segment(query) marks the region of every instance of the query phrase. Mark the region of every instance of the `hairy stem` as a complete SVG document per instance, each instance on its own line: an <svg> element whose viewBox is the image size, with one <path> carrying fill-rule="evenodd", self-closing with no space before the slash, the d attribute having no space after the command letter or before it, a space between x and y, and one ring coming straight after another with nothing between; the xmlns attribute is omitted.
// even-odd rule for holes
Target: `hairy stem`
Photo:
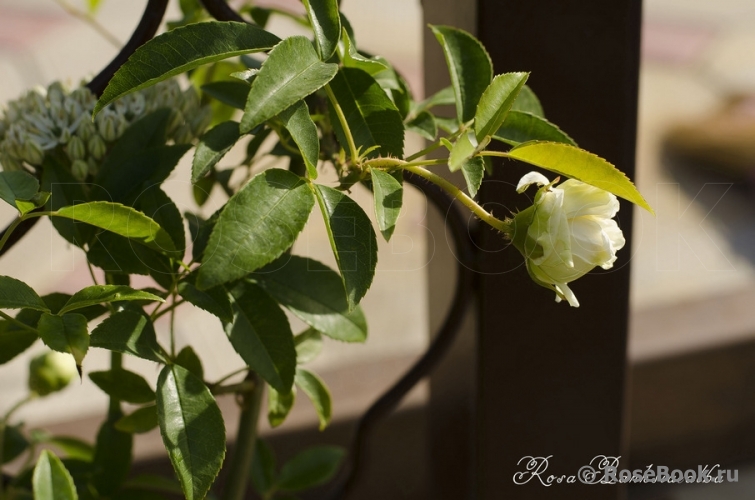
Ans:
<svg viewBox="0 0 755 500"><path fill-rule="evenodd" d="M246 496L251 468L255 453L257 434L257 428L262 398L264 391L264 385L256 373L250 371L245 381L254 383L254 387L248 392L242 394L241 412L237 436L232 458L229 462L230 467L222 500L243 500Z"/></svg>
<svg viewBox="0 0 755 500"><path fill-rule="evenodd" d="M475 215L495 229L505 233L511 233L511 228L504 221L495 217L478 204L470 197L455 185L442 177L419 166L409 166L403 168L432 182L442 188L472 211Z"/></svg>

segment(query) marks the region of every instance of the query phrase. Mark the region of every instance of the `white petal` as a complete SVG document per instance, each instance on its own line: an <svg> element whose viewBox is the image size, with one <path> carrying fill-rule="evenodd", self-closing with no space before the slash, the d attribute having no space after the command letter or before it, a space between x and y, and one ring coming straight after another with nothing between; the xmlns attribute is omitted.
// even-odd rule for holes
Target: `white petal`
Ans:
<svg viewBox="0 0 755 500"><path fill-rule="evenodd" d="M619 209L619 203L616 197L607 191L573 179L569 179L558 186L559 188L564 190L565 194L563 208L569 219L581 216L600 216L608 218L614 217Z"/></svg>
<svg viewBox="0 0 755 500"><path fill-rule="evenodd" d="M517 193L523 193L530 185L535 184L541 186L548 185L550 182L544 175L538 172L532 171L522 177L519 182L516 189Z"/></svg>
<svg viewBox="0 0 755 500"><path fill-rule="evenodd" d="M568 302L570 306L575 307L579 307L579 303L575 295L571 289L564 283L556 284L556 288L562 293L564 297ZM561 301L557 299L557 302Z"/></svg>

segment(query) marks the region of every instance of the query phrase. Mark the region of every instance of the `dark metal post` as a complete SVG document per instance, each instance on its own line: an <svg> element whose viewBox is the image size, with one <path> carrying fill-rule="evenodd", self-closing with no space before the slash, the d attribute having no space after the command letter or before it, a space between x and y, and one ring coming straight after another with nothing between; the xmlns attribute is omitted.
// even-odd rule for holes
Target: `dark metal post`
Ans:
<svg viewBox="0 0 755 500"><path fill-rule="evenodd" d="M480 319L477 422L478 493L480 499L617 499L623 494L619 486L561 484L545 487L535 478L521 487L513 482L514 473L524 470L524 462L517 464L524 456L551 457L546 475L572 475L598 455L621 456L623 449L623 421L625 414L626 350L632 206L622 202L619 221L629 242L619 254L618 266L609 272L595 272L572 284L582 306L577 309L554 302L553 294L531 282L518 253L490 230L483 235L481 262ZM632 177L634 172L641 10L641 0L573 0L554 2L550 0L478 0L478 35L490 52L496 72L532 71L529 83L542 100L546 115L565 129L583 147L611 161ZM531 168L509 161L495 163L495 180L484 185L480 195L485 203L500 204L497 214L529 205L510 185Z"/></svg>

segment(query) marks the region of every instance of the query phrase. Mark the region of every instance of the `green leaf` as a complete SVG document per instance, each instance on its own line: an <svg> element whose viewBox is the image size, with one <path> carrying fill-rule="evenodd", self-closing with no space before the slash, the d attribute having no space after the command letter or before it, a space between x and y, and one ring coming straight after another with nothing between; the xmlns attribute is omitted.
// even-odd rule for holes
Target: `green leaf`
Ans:
<svg viewBox="0 0 755 500"><path fill-rule="evenodd" d="M426 111L436 106L447 105L454 105L456 101L455 100L454 88L450 86L442 89L431 96L413 106L411 113L414 116L418 116L422 111Z"/></svg>
<svg viewBox="0 0 755 500"><path fill-rule="evenodd" d="M96 13L100 6L102 2L102 0L86 0L87 6L87 10L90 15L94 15Z"/></svg>
<svg viewBox="0 0 755 500"><path fill-rule="evenodd" d="M24 308L47 312L49 309L42 299L36 293L33 289L23 282L7 276L0 276L0 309L13 309Z"/></svg>
<svg viewBox="0 0 755 500"><path fill-rule="evenodd" d="M325 429L331 420L332 410L331 396L329 390L321 379L313 373L301 368L297 368L296 372L295 383L310 399L317 413L320 424L319 427L321 431Z"/></svg>
<svg viewBox="0 0 755 500"><path fill-rule="evenodd" d="M327 84L335 76L339 66L320 61L310 41L303 36L295 36L286 39L277 45L270 53L268 58L263 64L251 87L240 126L241 133L246 133L275 116Z"/></svg>
<svg viewBox="0 0 755 500"><path fill-rule="evenodd" d="M309 113L309 109L304 101L299 101L278 115L278 117L300 150L306 166L309 178L314 180L318 177L317 165L319 158L320 147L318 131Z"/></svg>
<svg viewBox="0 0 755 500"><path fill-rule="evenodd" d="M240 137L238 123L234 121L226 121L216 126L203 135L196 148L192 166L192 182L196 183L205 176L232 147L233 147Z"/></svg>
<svg viewBox="0 0 755 500"><path fill-rule="evenodd" d="M39 338L37 333L33 331L22 329L16 325L3 320L0 324L0 365L4 364L13 359L27 349Z"/></svg>
<svg viewBox="0 0 755 500"><path fill-rule="evenodd" d="M110 150L96 176L96 184L101 184L109 179L113 175L120 173L124 179L123 167L130 159L146 151L164 147L167 140L167 131L169 123L173 117L173 110L163 107L145 115L128 126L122 136L115 142ZM106 189L121 184L116 181L105 187ZM147 177L141 177L136 184L141 184ZM132 176L135 172L129 172Z"/></svg>
<svg viewBox="0 0 755 500"><path fill-rule="evenodd" d="M138 434L145 433L150 431L158 426L158 416L156 408L153 404L139 409L132 413L121 418L114 423L115 428L119 431L134 434Z"/></svg>
<svg viewBox="0 0 755 500"><path fill-rule="evenodd" d="M66 436L51 436L46 442L62 451L69 459L81 460L87 462L92 462L93 460L95 451L92 445L77 438Z"/></svg>
<svg viewBox="0 0 755 500"><path fill-rule="evenodd" d="M2 171L0 174L0 198L15 208L16 208L16 200L30 200L39 190L40 185L38 180L30 174L24 171Z"/></svg>
<svg viewBox="0 0 755 500"><path fill-rule="evenodd" d="M78 496L74 484L73 479L68 471L60 460L48 450L43 450L38 460L34 470L33 481L34 500L78 500Z"/></svg>
<svg viewBox="0 0 755 500"><path fill-rule="evenodd" d="M75 293L57 314L61 315L74 310L83 308L97 304L121 301L129 301L140 300L164 302L162 298L146 291L136 290L124 285L94 285L85 288Z"/></svg>
<svg viewBox="0 0 755 500"><path fill-rule="evenodd" d="M462 172L466 182L470 196L472 197L476 196L478 190L481 185L485 172L485 163L483 157L477 156L467 160L462 166Z"/></svg>
<svg viewBox="0 0 755 500"><path fill-rule="evenodd" d="M550 142L528 142L512 149L506 154L510 157L583 182L608 191L637 205L654 214L652 209L626 175L609 162L591 153L570 145Z"/></svg>
<svg viewBox="0 0 755 500"><path fill-rule="evenodd" d="M431 26L432 30L443 49L450 74L452 85L454 90L458 123L464 123L474 118L478 103L485 90L491 82L493 77L492 63L488 54L482 44L470 34L462 30L446 26Z"/></svg>
<svg viewBox="0 0 755 500"><path fill-rule="evenodd" d="M203 92L224 104L236 109L244 110L248 95L250 91L250 85L239 81L218 81L206 84L201 87Z"/></svg>
<svg viewBox="0 0 755 500"><path fill-rule="evenodd" d="M158 36L141 46L115 74L95 106L95 115L109 103L124 95L155 84L172 76L186 72L201 65L239 55L269 50L280 41L278 37L254 25L236 22L204 22L181 27Z"/></svg>
<svg viewBox="0 0 755 500"><path fill-rule="evenodd" d="M282 467L277 484L280 490L293 492L308 489L326 483L335 475L345 455L345 450L339 447L327 446L320 446L311 448L298 454Z"/></svg>
<svg viewBox="0 0 755 500"><path fill-rule="evenodd" d="M230 301L228 297L227 293L223 287L216 287L206 290L200 290L189 282L181 282L178 286L178 291L179 295L194 305L218 317L224 322L231 322L233 314Z"/></svg>
<svg viewBox="0 0 755 500"><path fill-rule="evenodd" d="M315 329L310 327L310 328L300 334L295 336L294 340L297 357L297 364L300 365L314 360L320 353L323 345L321 333Z"/></svg>
<svg viewBox="0 0 755 500"><path fill-rule="evenodd" d="M176 247L169 234L154 221L142 213L132 208L116 203L97 201L70 206L61 208L52 214L54 216L67 218L92 225L136 241L147 247L162 253L176 255Z"/></svg>
<svg viewBox="0 0 755 500"><path fill-rule="evenodd" d="M201 380L204 380L204 370L201 361L191 346L185 346L177 355L174 361L177 364L187 369L191 373Z"/></svg>
<svg viewBox="0 0 755 500"><path fill-rule="evenodd" d="M51 192L41 191L32 196L30 200L15 200L15 206L23 216L36 208L40 208L46 204L51 196Z"/></svg>
<svg viewBox="0 0 755 500"><path fill-rule="evenodd" d="M345 67L360 69L373 76L389 68L386 64L375 58L368 58L362 55L357 51L356 47L348 33L348 31L345 27L342 31L342 43L339 47L339 56L342 62Z"/></svg>
<svg viewBox="0 0 755 500"><path fill-rule="evenodd" d="M302 0L305 6L313 29L318 53L322 61L326 61L332 57L336 51L341 33L341 27L338 0Z"/></svg>
<svg viewBox="0 0 755 500"><path fill-rule="evenodd" d="M349 310L354 309L370 287L374 275L377 262L377 241L371 222L359 205L342 192L323 185L315 185L315 192L321 209L332 248L343 280L349 306Z"/></svg>
<svg viewBox="0 0 755 500"><path fill-rule="evenodd" d="M312 194L308 186L300 177L282 169L270 169L256 176L227 202L210 236L197 279L197 287L204 290L242 277L272 261L290 247L306 223L314 203Z"/></svg>
<svg viewBox="0 0 755 500"><path fill-rule="evenodd" d="M276 469L275 458L273 452L263 439L257 439L251 472L252 482L257 492L263 495L270 491L275 483L276 475Z"/></svg>
<svg viewBox="0 0 755 500"><path fill-rule="evenodd" d="M165 493L173 495L181 495L182 491L181 486L177 479L157 475L147 474L144 474L131 478L123 485L124 489Z"/></svg>
<svg viewBox="0 0 755 500"><path fill-rule="evenodd" d="M572 138L555 125L545 119L530 113L511 110L501 126L493 135L493 139L499 140L512 146L517 146L522 143L537 140L563 143L576 146Z"/></svg>
<svg viewBox="0 0 755 500"><path fill-rule="evenodd" d="M200 500L204 498L217 475L223 462L226 448L225 443L226 435L222 415L213 396L201 380L179 365L168 365L161 371L157 385L157 408L161 434L166 448L187 500Z"/></svg>
<svg viewBox="0 0 755 500"><path fill-rule="evenodd" d="M241 283L233 291L234 322L225 324L225 331L233 347L250 368L255 371L279 392L285 393L289 392L293 384L296 365L296 354L293 337L288 320L276 302L258 287L249 283Z"/></svg>
<svg viewBox="0 0 755 500"><path fill-rule="evenodd" d="M462 134L453 145L449 159L449 169L453 172L459 170L473 155L478 145L475 135L471 130L469 132Z"/></svg>
<svg viewBox="0 0 755 500"><path fill-rule="evenodd" d="M95 328L90 337L91 346L132 355L155 362L165 362L165 357L162 350L157 341L155 331L151 322L146 316L133 311L123 310L116 313L107 318Z"/></svg>
<svg viewBox="0 0 755 500"><path fill-rule="evenodd" d="M406 123L406 129L419 135L427 140L434 141L438 131L437 124L434 116L430 113L426 111L421 111L417 116Z"/></svg>
<svg viewBox="0 0 755 500"><path fill-rule="evenodd" d="M70 168L59 161L52 155L45 155L42 166L43 170L42 177L42 189L51 193L44 209L52 211L89 199L88 193L84 192L83 184L71 175ZM90 241L95 229L87 225L77 224L70 220L52 217L51 222L60 235L69 242L81 247Z"/></svg>
<svg viewBox="0 0 755 500"><path fill-rule="evenodd" d="M30 443L20 431L21 426L12 426L7 424L2 427L3 432L2 447L2 460L0 464L1 465L11 462L21 455L25 451L29 448Z"/></svg>
<svg viewBox="0 0 755 500"><path fill-rule="evenodd" d="M87 329L87 320L85 316L75 313L71 313L60 316L54 315L47 313L43 313L39 321L38 326L39 333L42 340L48 347L56 351L72 354L80 371L83 360L88 350L90 339Z"/></svg>
<svg viewBox="0 0 755 500"><path fill-rule="evenodd" d="M118 491L129 475L131 467L133 444L133 434L122 432L114 428L114 423L124 415L119 410L110 415L108 420L103 423L98 433L95 448L95 455L93 460L92 483L100 496L109 496Z"/></svg>
<svg viewBox="0 0 755 500"><path fill-rule="evenodd" d="M342 280L337 273L319 262L308 258L290 255L281 258L253 275L254 279L280 304L313 328L334 339L350 342L365 342L367 335L367 326L365 317L359 306L350 312Z"/></svg>
<svg viewBox="0 0 755 500"><path fill-rule="evenodd" d="M381 147L367 156L376 157L377 155L403 157L404 138L403 123L399 111L374 78L360 69L343 67L329 85L346 118L347 123L357 147L363 151L374 146ZM331 102L330 105L331 122L341 145L346 148L348 141Z"/></svg>
<svg viewBox="0 0 755 500"><path fill-rule="evenodd" d="M268 420L271 427L277 427L284 422L294 404L296 392L294 387L287 393L281 393L277 391L272 387L268 387Z"/></svg>
<svg viewBox="0 0 755 500"><path fill-rule="evenodd" d="M209 198L217 180L215 171L210 168L210 174L197 180L192 187L192 191L193 197L198 206L203 206Z"/></svg>
<svg viewBox="0 0 755 500"><path fill-rule="evenodd" d="M529 86L525 85L520 89L519 95L510 109L513 111L519 111L529 113L544 119L544 114L542 106L538 98Z"/></svg>
<svg viewBox="0 0 755 500"><path fill-rule="evenodd" d="M474 128L478 142L483 142L485 138L494 134L503 123L519 93L528 78L529 73L507 73L496 76L480 98L475 115Z"/></svg>
<svg viewBox="0 0 755 500"><path fill-rule="evenodd" d="M123 369L116 369L108 371L91 372L89 375L90 379L104 392L109 396L114 399L134 404L141 404L150 403L155 400L155 393L143 377L133 372Z"/></svg>
<svg viewBox="0 0 755 500"><path fill-rule="evenodd" d="M161 189L159 185L155 184L147 187L143 188L138 197L134 202L133 206L144 213L145 215L153 220L170 235L176 249L176 254L182 257L185 252L186 246L186 237L184 223L180 212L175 204L165 192Z"/></svg>
<svg viewBox="0 0 755 500"><path fill-rule="evenodd" d="M395 225L399 217L403 198L403 188L401 182L393 175L378 169L371 170L375 210L378 226L386 241L389 241L395 228Z"/></svg>

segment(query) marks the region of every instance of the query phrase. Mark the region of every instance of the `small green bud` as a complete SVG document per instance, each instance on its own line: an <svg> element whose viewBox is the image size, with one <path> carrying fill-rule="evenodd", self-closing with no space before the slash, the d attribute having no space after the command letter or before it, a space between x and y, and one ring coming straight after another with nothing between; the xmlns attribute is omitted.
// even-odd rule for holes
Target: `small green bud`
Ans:
<svg viewBox="0 0 755 500"><path fill-rule="evenodd" d="M212 111L209 106L205 106L198 109L193 115L190 123L192 131L195 137L201 136L210 124L212 121Z"/></svg>
<svg viewBox="0 0 755 500"><path fill-rule="evenodd" d="M95 124L89 119L85 118L78 126L76 133L83 141L89 141L96 132Z"/></svg>
<svg viewBox="0 0 755 500"><path fill-rule="evenodd" d="M22 158L26 161L32 165L41 165L43 161L44 157L44 152L39 144L33 140L29 139L25 141L23 148Z"/></svg>
<svg viewBox="0 0 755 500"><path fill-rule="evenodd" d="M2 154L0 157L0 164L4 171L15 171L22 170L22 166L20 162L15 158L7 154Z"/></svg>
<svg viewBox="0 0 755 500"><path fill-rule="evenodd" d="M67 146L66 151L69 157L72 161L85 159L86 155L86 146L83 140L78 136L73 136L69 141Z"/></svg>
<svg viewBox="0 0 755 500"><path fill-rule="evenodd" d="M181 126L185 122L183 114L179 111L173 108L167 130L168 135L174 135Z"/></svg>
<svg viewBox="0 0 755 500"><path fill-rule="evenodd" d="M104 140L108 142L112 142L118 138L117 129L117 119L115 115L111 113L112 114L102 114L97 116L97 127L98 131Z"/></svg>
<svg viewBox="0 0 755 500"><path fill-rule="evenodd" d="M200 105L200 101L199 96L197 92L193 86L190 86L182 93L183 101L181 104L181 109L182 113L186 116L192 116L196 112Z"/></svg>
<svg viewBox="0 0 755 500"><path fill-rule="evenodd" d="M45 396L63 389L77 376L77 369L72 355L51 351L46 353L36 357L30 362L28 385L30 391L40 396Z"/></svg>
<svg viewBox="0 0 755 500"><path fill-rule="evenodd" d="M107 152L107 147L103 139L99 134L95 134L87 143L87 147L90 155L96 160L100 160L104 157Z"/></svg>
<svg viewBox="0 0 755 500"><path fill-rule="evenodd" d="M99 162L90 156L87 160L88 166L88 171L92 176L96 176L99 170Z"/></svg>
<svg viewBox="0 0 755 500"><path fill-rule="evenodd" d="M191 143L194 137L190 125L187 123L183 123L178 129L173 136L174 140L177 144L187 144Z"/></svg>
<svg viewBox="0 0 755 500"><path fill-rule="evenodd" d="M71 169L72 174L77 180L81 181L85 180L89 172L89 165L84 161L80 159L76 159L72 164Z"/></svg>

